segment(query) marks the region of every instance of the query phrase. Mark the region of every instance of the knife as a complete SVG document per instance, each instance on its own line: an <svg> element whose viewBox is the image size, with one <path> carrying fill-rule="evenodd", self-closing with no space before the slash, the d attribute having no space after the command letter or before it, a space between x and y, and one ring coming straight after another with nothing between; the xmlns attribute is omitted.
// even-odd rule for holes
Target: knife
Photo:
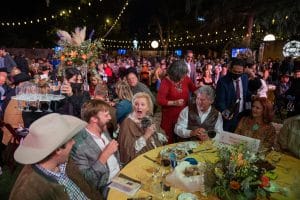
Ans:
<svg viewBox="0 0 300 200"><path fill-rule="evenodd" d="M126 179L130 181L135 182L141 184L141 181L139 181L126 175L122 173L121 172L118 176L118 177Z"/></svg>
<svg viewBox="0 0 300 200"><path fill-rule="evenodd" d="M155 163L160 165L160 163L156 160L153 159L146 155L143 155L143 157Z"/></svg>

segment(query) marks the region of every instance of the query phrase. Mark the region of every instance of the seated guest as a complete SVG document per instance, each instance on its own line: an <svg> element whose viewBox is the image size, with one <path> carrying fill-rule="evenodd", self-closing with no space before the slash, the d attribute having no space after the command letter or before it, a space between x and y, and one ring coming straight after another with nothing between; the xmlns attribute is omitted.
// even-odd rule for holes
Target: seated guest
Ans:
<svg viewBox="0 0 300 200"><path fill-rule="evenodd" d="M278 142L280 146L281 150L289 152L298 158L300 158L300 114L293 117L289 118L284 122L283 126L280 131L278 138Z"/></svg>
<svg viewBox="0 0 300 200"><path fill-rule="evenodd" d="M272 105L266 98L262 97L258 97L253 100L251 112L251 116L243 117L240 121L236 130L235 129L235 133L260 140L261 142L261 147L269 149L275 145L276 131L274 127L271 123L274 114L273 110Z"/></svg>
<svg viewBox="0 0 300 200"><path fill-rule="evenodd" d="M89 184L94 188L101 191L104 197L106 197L108 188L107 187L108 183L117 175L120 170L119 158L118 149L118 142L111 139L106 129L106 125L111 119L109 111L109 105L103 101L94 99L88 101L83 104L81 113L82 119L88 123L86 127L82 129L74 139L76 143L73 147L71 154L71 156L81 172Z"/></svg>
<svg viewBox="0 0 300 200"><path fill-rule="evenodd" d="M60 113L72 115L80 118L80 110L83 103L90 99L90 97L89 92L85 91L83 91L83 87L82 78L80 71L75 68L67 68L65 71L65 75L63 84L61 86L61 93L65 95L66 97L62 102L63 105L58 109Z"/></svg>
<svg viewBox="0 0 300 200"><path fill-rule="evenodd" d="M179 136L183 138L188 138L204 140L208 139L207 131L214 130L220 134L223 130L223 123L222 116L212 105L214 101L215 96L214 89L210 86L206 86L204 85L195 92L197 96L195 101L191 101L191 103L181 111L177 122L175 126L174 132Z"/></svg>
<svg viewBox="0 0 300 200"><path fill-rule="evenodd" d="M135 94L139 92L144 92L148 93L151 98L153 104L155 105L155 98L149 88L143 83L139 81L137 74L134 68L131 67L127 69L127 76L126 74L127 81L131 88L133 94Z"/></svg>
<svg viewBox="0 0 300 200"><path fill-rule="evenodd" d="M29 127L29 133L25 138L23 142L16 150L14 154L15 161L25 165L18 177L10 194L10 199L13 200L52 199L83 199L101 199L100 193L95 190L91 193L92 190L78 171L78 169L71 167L72 163L68 160L69 154L75 142L72 138L79 130L85 126L85 122L72 116L54 114L50 114L38 119Z"/></svg>
<svg viewBox="0 0 300 200"><path fill-rule="evenodd" d="M153 110L153 106L151 98L146 92L141 92L134 95L132 102L133 108L133 112L125 119L123 121L120 126L120 130L119 134L118 141L120 145L119 147L120 153L120 161L125 164L132 160L137 156L152 149L162 145L162 143L159 139L159 134L156 134L156 128L154 123L148 123L146 124L142 121L146 119L152 114Z"/></svg>
<svg viewBox="0 0 300 200"><path fill-rule="evenodd" d="M119 81L116 85L116 93L119 99L119 102L115 105L116 111L117 122L120 123L128 116L128 114L132 112L132 106L131 102L133 95L131 91L130 86L124 81Z"/></svg>

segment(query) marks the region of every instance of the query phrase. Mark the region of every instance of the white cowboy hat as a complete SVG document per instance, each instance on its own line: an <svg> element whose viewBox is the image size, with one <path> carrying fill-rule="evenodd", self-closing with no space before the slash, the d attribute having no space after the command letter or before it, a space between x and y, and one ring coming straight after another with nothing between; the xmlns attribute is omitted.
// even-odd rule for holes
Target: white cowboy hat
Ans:
<svg viewBox="0 0 300 200"><path fill-rule="evenodd" d="M29 133L24 140L15 151L14 156L15 160L20 163L25 164L31 164L36 163L42 160L52 153L55 150L67 142L83 128L86 126L86 122L85 122L80 119L73 116L67 115L62 115L54 113L53 114L49 114L40 118L31 124L29 128Z"/></svg>

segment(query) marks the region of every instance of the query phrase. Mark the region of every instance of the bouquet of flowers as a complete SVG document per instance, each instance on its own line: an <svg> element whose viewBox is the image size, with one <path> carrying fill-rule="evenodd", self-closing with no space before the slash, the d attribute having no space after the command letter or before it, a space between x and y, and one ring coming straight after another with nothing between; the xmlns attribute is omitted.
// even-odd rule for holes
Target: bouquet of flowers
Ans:
<svg viewBox="0 0 300 200"><path fill-rule="evenodd" d="M272 171L275 167L265 160L263 156L258 153L254 153L247 150L246 145L242 144L234 146L221 146L218 152L220 160L216 164L214 167L214 173L216 177L216 181L212 188L212 193L216 195L222 199L233 199L238 200L264 198L268 198L272 189L269 188L276 186L269 179L274 179L278 176Z"/></svg>
<svg viewBox="0 0 300 200"><path fill-rule="evenodd" d="M96 61L97 58L98 60L99 55L103 49L101 40L96 40L92 41L91 39L93 32L90 34L89 39L85 40L86 36L86 27L82 28L77 27L74 32L70 34L67 32L63 30L59 30L58 29L57 34L60 38L59 42L58 43L62 48L62 50L57 52L56 57L60 58L63 67L64 66L71 66L76 65L77 67L85 64L89 64L88 65L92 62Z"/></svg>

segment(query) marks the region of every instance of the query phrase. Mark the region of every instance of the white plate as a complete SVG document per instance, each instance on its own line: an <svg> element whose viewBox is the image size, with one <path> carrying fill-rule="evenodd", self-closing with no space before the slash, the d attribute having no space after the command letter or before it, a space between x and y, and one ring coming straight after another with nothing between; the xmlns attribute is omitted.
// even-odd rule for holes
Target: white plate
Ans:
<svg viewBox="0 0 300 200"><path fill-rule="evenodd" d="M191 193L181 193L178 197L177 199L180 200L198 200L197 196Z"/></svg>

